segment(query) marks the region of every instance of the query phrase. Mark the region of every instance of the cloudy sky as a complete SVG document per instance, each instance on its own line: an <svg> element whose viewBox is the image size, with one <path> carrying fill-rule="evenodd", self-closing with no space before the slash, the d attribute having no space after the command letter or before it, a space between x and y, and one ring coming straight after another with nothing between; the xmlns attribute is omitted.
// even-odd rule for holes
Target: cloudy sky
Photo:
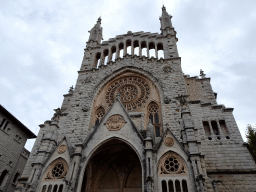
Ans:
<svg viewBox="0 0 256 192"><path fill-rule="evenodd" d="M88 39L89 31L94 25L98 17L102 17L103 36L105 40L130 31L160 32L160 26L159 17L161 13L162 0L93 0L17 0L13 1L7 0L0 0L0 91L0 103L37 135L39 129L38 125L51 118L54 113L53 109L60 107L63 99L63 94L67 93L70 86L75 84L83 56L83 50ZM214 91L218 93L218 103L226 106L235 108L234 114L241 132L244 136L246 125L256 123L255 105L256 85L255 77L256 67L256 0L213 0L163 0L168 12L173 16L172 20L174 28L177 32L179 54L182 59L182 66L184 73L193 76L199 75L199 70L203 69L211 81ZM34 140L29 140L26 145L27 150L31 150Z"/></svg>

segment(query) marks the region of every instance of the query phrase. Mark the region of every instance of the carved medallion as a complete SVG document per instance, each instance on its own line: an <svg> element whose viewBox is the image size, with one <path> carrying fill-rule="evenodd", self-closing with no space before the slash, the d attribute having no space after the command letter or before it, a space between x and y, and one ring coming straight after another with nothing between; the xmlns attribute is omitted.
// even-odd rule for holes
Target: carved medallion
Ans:
<svg viewBox="0 0 256 192"><path fill-rule="evenodd" d="M109 117L106 123L105 123L107 127L110 131L115 131L119 130L124 126L126 122L123 117L124 116L118 115L114 115L110 117Z"/></svg>
<svg viewBox="0 0 256 192"><path fill-rule="evenodd" d="M172 72L172 68L170 66L167 66L163 67L164 74L165 73L171 73Z"/></svg>
<svg viewBox="0 0 256 192"><path fill-rule="evenodd" d="M106 98L106 103L110 106L111 106L115 99L118 92L120 95L120 99L126 110L130 111L134 111L139 108L143 106L147 103L146 102L150 95L150 87L147 81L140 77L136 77L133 76L129 77L123 77L111 83L107 89L107 90L105 98Z"/></svg>
<svg viewBox="0 0 256 192"><path fill-rule="evenodd" d="M63 145L59 146L58 150L57 150L59 154L61 154L65 152L67 148L67 146L66 145Z"/></svg>
<svg viewBox="0 0 256 192"><path fill-rule="evenodd" d="M165 145L169 147L171 147L174 143L173 137L172 139L170 136L166 136L164 140Z"/></svg>

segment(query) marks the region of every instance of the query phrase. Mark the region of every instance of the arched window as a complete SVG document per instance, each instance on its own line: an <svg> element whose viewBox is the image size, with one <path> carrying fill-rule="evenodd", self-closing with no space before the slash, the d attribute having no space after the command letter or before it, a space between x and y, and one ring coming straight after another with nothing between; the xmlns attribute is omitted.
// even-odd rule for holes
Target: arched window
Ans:
<svg viewBox="0 0 256 192"><path fill-rule="evenodd" d="M98 54L97 52L95 56L94 67L97 67L98 68L100 64L101 53L99 51Z"/></svg>
<svg viewBox="0 0 256 192"><path fill-rule="evenodd" d="M150 42L149 45L149 57L153 57L156 58L155 44L154 42Z"/></svg>
<svg viewBox="0 0 256 192"><path fill-rule="evenodd" d="M16 183L18 178L19 178L20 174L17 172L14 177L13 180L14 185Z"/></svg>
<svg viewBox="0 0 256 192"><path fill-rule="evenodd" d="M101 120L104 116L105 115L105 111L103 107L99 107L96 112L95 117L95 126L99 125Z"/></svg>
<svg viewBox="0 0 256 192"><path fill-rule="evenodd" d="M147 45L145 41L144 40L141 44L141 48L142 56L146 56L147 58Z"/></svg>
<svg viewBox="0 0 256 192"><path fill-rule="evenodd" d="M165 180L163 180L162 183L162 192L167 192L167 185Z"/></svg>
<svg viewBox="0 0 256 192"><path fill-rule="evenodd" d="M116 46L112 46L111 51L112 55L111 58L112 56L112 61L115 61L116 55Z"/></svg>
<svg viewBox="0 0 256 192"><path fill-rule="evenodd" d="M150 119L155 128L155 135L156 137L160 137L161 133L160 128L159 111L159 109L158 105L154 102L150 103L150 104L148 108L149 119Z"/></svg>
<svg viewBox="0 0 256 192"><path fill-rule="evenodd" d="M8 174L8 171L6 170L4 170L1 175L0 178L0 187L4 184L4 180L5 180Z"/></svg>
<svg viewBox="0 0 256 192"><path fill-rule="evenodd" d="M130 55L131 55L131 40L130 39L126 41L126 53Z"/></svg>
<svg viewBox="0 0 256 192"><path fill-rule="evenodd" d="M62 192L63 190L63 186L65 185L61 184L59 188L58 192Z"/></svg>
<svg viewBox="0 0 256 192"><path fill-rule="evenodd" d="M103 61L104 65L107 65L108 59L109 50L107 48L105 51L104 49L103 55L104 53L103 57L104 56L103 60L105 61Z"/></svg>
<svg viewBox="0 0 256 192"><path fill-rule="evenodd" d="M47 185L44 185L42 189L42 192L46 192Z"/></svg>
<svg viewBox="0 0 256 192"><path fill-rule="evenodd" d="M124 47L124 43L120 43L119 46L119 57L123 58L124 50L123 52Z"/></svg>
<svg viewBox="0 0 256 192"><path fill-rule="evenodd" d="M47 192L51 192L52 188L52 185L49 185Z"/></svg>
<svg viewBox="0 0 256 192"><path fill-rule="evenodd" d="M169 192L188 192L188 182L189 180L188 171L187 167L183 158L176 153L174 152L169 151L160 158L159 163L158 173L160 177L162 180L160 184L161 184L162 188L162 192L168 191Z"/></svg>
<svg viewBox="0 0 256 192"><path fill-rule="evenodd" d="M157 45L158 57L158 58L162 58L160 57L164 58L163 44L162 43L158 43Z"/></svg>
<svg viewBox="0 0 256 192"><path fill-rule="evenodd" d="M57 183L55 186L54 184L53 192L57 192L58 187Z"/></svg>
<svg viewBox="0 0 256 192"><path fill-rule="evenodd" d="M137 55L138 57L139 53L139 41L137 40L133 42L134 51L134 55Z"/></svg>

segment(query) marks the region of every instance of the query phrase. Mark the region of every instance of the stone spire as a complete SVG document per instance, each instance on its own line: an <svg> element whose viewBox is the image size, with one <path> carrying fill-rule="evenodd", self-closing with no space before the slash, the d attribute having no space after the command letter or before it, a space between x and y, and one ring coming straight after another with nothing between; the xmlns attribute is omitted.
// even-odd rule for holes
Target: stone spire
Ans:
<svg viewBox="0 0 256 192"><path fill-rule="evenodd" d="M90 34L88 42L87 41L87 46L91 47L96 46L101 43L101 40L103 40L102 34L103 28L101 26L101 17L99 17L97 22L93 28L89 31Z"/></svg>
<svg viewBox="0 0 256 192"><path fill-rule="evenodd" d="M160 27L161 32L164 36L170 33L171 29L173 29L171 21L172 16L167 13L165 6L163 6L162 9L162 15L159 19L161 24L161 29Z"/></svg>

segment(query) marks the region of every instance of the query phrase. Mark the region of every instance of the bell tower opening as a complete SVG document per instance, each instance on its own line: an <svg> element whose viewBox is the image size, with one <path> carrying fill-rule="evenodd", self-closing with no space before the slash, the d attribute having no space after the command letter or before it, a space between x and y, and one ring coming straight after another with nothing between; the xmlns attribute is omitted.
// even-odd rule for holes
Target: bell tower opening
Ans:
<svg viewBox="0 0 256 192"><path fill-rule="evenodd" d="M117 139L112 139L101 146L95 151L88 163L85 171L82 185L81 192L142 192L142 170L140 161L135 151L127 144Z"/></svg>

